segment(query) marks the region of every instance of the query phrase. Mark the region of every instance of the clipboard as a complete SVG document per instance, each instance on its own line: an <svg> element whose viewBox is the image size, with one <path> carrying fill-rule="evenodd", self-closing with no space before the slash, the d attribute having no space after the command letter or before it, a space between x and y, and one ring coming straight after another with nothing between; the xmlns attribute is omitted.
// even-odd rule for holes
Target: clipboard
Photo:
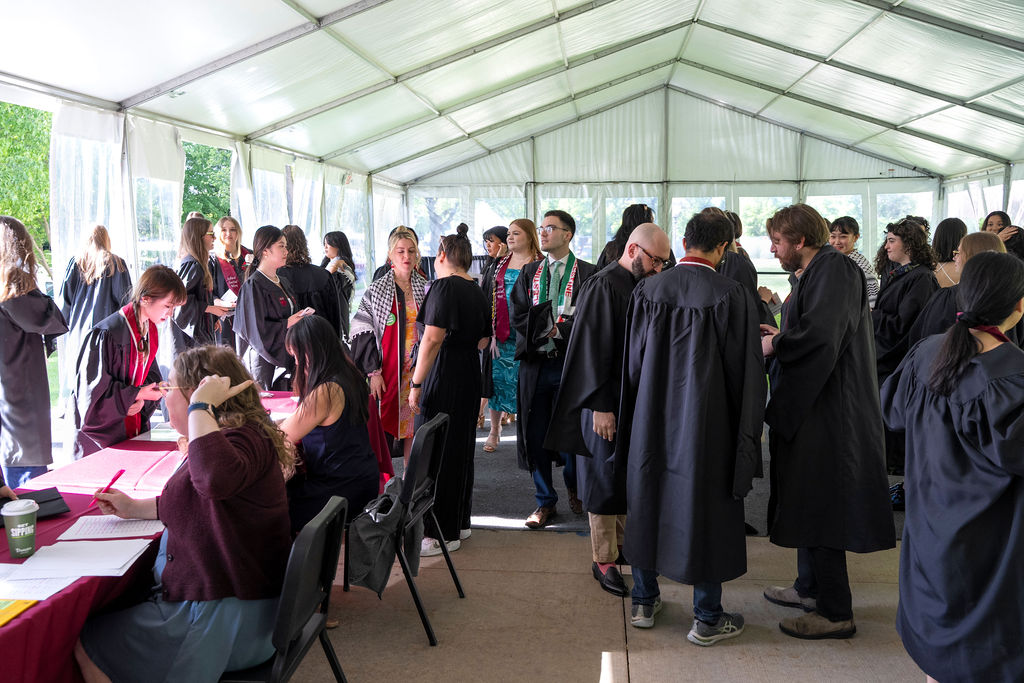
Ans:
<svg viewBox="0 0 1024 683"><path fill-rule="evenodd" d="M56 487L34 491L26 491L18 493L19 499L30 499L35 501L39 505L39 509L37 513L37 519L41 519L56 516L70 511L69 507ZM4 497L0 497L0 507L11 499ZM4 517L0 516L0 528L4 525L3 518Z"/></svg>

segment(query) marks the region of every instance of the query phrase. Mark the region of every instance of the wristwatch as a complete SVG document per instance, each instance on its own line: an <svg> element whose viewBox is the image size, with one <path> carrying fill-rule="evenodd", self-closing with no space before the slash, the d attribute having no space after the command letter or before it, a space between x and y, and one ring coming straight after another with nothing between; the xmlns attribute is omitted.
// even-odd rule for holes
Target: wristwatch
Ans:
<svg viewBox="0 0 1024 683"><path fill-rule="evenodd" d="M216 416L214 406L204 402L193 402L189 404L188 411L188 415L195 411L200 410L208 412L215 420Z"/></svg>
<svg viewBox="0 0 1024 683"><path fill-rule="evenodd" d="M411 380L410 383L410 387L413 389L419 389L422 387L422 383L415 383L417 382Z"/></svg>

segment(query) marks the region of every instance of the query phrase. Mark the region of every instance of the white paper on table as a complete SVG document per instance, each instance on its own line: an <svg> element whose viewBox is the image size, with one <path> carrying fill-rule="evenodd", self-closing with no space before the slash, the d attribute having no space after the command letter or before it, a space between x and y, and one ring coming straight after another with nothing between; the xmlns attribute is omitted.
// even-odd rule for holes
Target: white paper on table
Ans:
<svg viewBox="0 0 1024 683"><path fill-rule="evenodd" d="M66 541L43 547L8 575L8 580L14 580L90 576L122 576L148 547L151 541L147 539L123 539L118 540L84 541Z"/></svg>
<svg viewBox="0 0 1024 683"><path fill-rule="evenodd" d="M160 520L136 519L122 519L114 515L82 516L73 525L58 537L58 541L80 540L87 539L132 538L151 536L164 530L164 525Z"/></svg>
<svg viewBox="0 0 1024 683"><path fill-rule="evenodd" d="M146 441L161 442L176 443L181 434L165 423L159 423L161 424L148 431L142 433L132 439L134 441Z"/></svg>
<svg viewBox="0 0 1024 683"><path fill-rule="evenodd" d="M47 599L66 588L76 581L78 577L63 577L60 578L17 580L0 579L0 600L9 600L13 599L42 601Z"/></svg>

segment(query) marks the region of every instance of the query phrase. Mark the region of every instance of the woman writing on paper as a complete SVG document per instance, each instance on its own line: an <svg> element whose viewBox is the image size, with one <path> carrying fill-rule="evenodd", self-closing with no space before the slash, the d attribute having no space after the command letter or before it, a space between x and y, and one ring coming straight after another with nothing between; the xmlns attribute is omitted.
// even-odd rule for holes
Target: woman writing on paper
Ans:
<svg viewBox="0 0 1024 683"><path fill-rule="evenodd" d="M224 671L247 668L266 661L274 652L271 638L291 540L283 467L290 465L294 457L286 438L261 406L258 389L232 350L209 345L189 350L175 359L166 403L172 426L188 438L188 455L182 466L171 476L158 498L133 499L118 490L96 494L101 512L125 518L159 519L166 525L154 568L155 589L148 600L127 609L95 617L86 623L74 651L86 681L217 681Z"/></svg>
<svg viewBox="0 0 1024 683"><path fill-rule="evenodd" d="M71 409L66 413L73 418L76 434L73 456L77 459L149 430L149 419L163 395L157 384L161 379L160 369L155 360L158 348L157 325L163 323L186 297L185 287L173 270L161 265L153 265L143 273L128 304L96 325L86 336L76 364L76 380L71 399Z"/></svg>

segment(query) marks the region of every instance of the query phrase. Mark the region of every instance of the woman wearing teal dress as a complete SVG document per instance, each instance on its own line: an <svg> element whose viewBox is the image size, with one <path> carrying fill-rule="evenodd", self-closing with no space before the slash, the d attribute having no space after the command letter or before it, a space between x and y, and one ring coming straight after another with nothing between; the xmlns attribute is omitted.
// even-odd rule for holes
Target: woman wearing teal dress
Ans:
<svg viewBox="0 0 1024 683"><path fill-rule="evenodd" d="M485 352L483 362L484 395L489 396L490 420L490 432L483 448L484 452L494 452L501 438L501 413L514 414L518 411L516 403L519 362L514 360L515 350L515 332L510 325L511 313L511 291L523 266L541 257L535 224L530 219L520 218L510 222L507 238L509 254L498 260L485 272L483 283L485 294L491 303L491 319L493 331L490 353Z"/></svg>

